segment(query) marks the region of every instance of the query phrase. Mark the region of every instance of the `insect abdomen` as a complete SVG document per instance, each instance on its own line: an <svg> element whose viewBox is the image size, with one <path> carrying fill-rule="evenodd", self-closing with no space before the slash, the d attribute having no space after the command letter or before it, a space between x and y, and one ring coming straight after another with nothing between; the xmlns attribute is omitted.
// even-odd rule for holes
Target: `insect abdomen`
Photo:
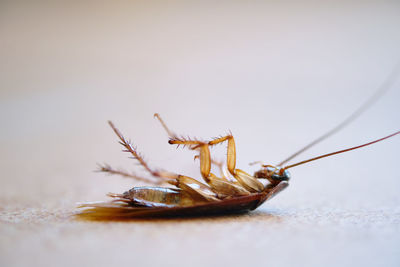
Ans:
<svg viewBox="0 0 400 267"><path fill-rule="evenodd" d="M131 205L138 206L165 207L184 206L189 206L193 205L199 201L193 198L188 194L182 190L169 188L157 187L134 187L128 191L123 194L123 198L128 199L132 201Z"/></svg>

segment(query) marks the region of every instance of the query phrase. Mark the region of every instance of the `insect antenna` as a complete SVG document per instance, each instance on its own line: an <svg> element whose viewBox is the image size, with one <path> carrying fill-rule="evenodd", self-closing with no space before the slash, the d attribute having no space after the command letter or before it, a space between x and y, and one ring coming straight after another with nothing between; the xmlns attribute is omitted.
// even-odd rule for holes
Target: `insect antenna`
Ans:
<svg viewBox="0 0 400 267"><path fill-rule="evenodd" d="M281 174L287 169L301 165L312 161L327 157L337 154L343 153L373 144L384 140L394 136L398 134L400 134L400 131L398 131L394 133L379 139L360 145L342 150L336 151L331 153L325 154L309 159L293 164L284 167L280 170L280 174Z"/></svg>
<svg viewBox="0 0 400 267"><path fill-rule="evenodd" d="M399 74L400 70L400 63L398 63L386 79L372 96L357 109L348 117L343 121L335 127L321 136L305 146L284 160L277 165L281 166L286 163L313 146L326 139L339 131L352 122L357 118L376 102L389 90L394 83Z"/></svg>

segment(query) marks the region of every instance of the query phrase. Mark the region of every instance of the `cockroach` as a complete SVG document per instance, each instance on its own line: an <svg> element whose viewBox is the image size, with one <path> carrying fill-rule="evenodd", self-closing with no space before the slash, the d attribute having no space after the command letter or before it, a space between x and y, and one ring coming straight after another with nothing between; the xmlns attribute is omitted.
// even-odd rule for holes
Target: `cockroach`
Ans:
<svg viewBox="0 0 400 267"><path fill-rule="evenodd" d="M142 181L155 184L154 186L135 187L121 194L107 194L114 199L110 202L94 203L89 203L79 206L86 208L79 215L89 218L115 219L141 217L192 216L245 212L253 210L282 191L287 187L290 176L288 169L319 159L350 151L376 143L397 135L400 131L391 134L384 137L367 143L304 160L294 164L283 166L287 162L305 150L338 131L357 117L374 101L378 98L387 90L389 82L387 80L383 87L368 101L342 123L327 133L275 166L271 165L261 164L261 169L251 175L242 170L236 168L236 151L234 138L231 133L208 141L181 137L172 132L158 114L154 114L169 136L169 144L186 147L199 153L194 157L200 159L200 172L205 184L191 177L151 168L131 143L120 132L111 121L108 122L119 139L119 143L124 147L124 151L130 153L133 157L154 179L145 178L122 170L117 170L108 165L100 165L99 171L120 175ZM228 174L224 175L222 163L211 159L210 147L227 141L227 152L226 167ZM222 174L218 177L210 171L213 164L220 168ZM169 183L172 187L161 187L162 183ZM266 179L267 183L262 183L259 179Z"/></svg>

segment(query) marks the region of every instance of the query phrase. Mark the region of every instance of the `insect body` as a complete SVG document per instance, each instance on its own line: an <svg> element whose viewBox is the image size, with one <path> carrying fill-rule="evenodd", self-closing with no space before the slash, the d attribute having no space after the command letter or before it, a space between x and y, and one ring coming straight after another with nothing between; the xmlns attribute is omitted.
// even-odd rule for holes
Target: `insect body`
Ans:
<svg viewBox="0 0 400 267"><path fill-rule="evenodd" d="M100 166L100 170L112 174L117 174L157 184L168 183L174 186L174 188L161 187L135 187L122 194L108 194L115 199L111 203L89 204L82 206L94 208L85 212L92 215L107 214L113 217L142 216L216 214L227 212L240 212L254 209L287 187L290 174L286 171L280 172L280 168L273 169L269 166L266 170L269 174L257 178L235 167L236 161L235 143L232 134L208 141L181 138L171 132L167 127L158 114L155 114L171 138L168 143L175 145L183 145L199 152L196 157L200 158L200 171L205 183L200 182L194 178L169 172L151 169L134 147L127 141L113 123L108 122L120 140L120 144L124 146L124 151L128 152L157 180L151 180L121 171L112 169L109 165ZM228 142L227 167L230 177L223 175L218 177L211 172L211 164L219 165L222 174L222 164L211 159L210 152L210 147L223 142ZM270 183L265 185L257 179L269 179Z"/></svg>
<svg viewBox="0 0 400 267"><path fill-rule="evenodd" d="M115 218L182 215L198 215L217 214L237 212L243 212L255 209L263 203L277 194L287 187L290 175L287 169L318 159L345 152L378 142L400 133L400 131L393 134L366 144L327 154L284 167L280 166L262 165L261 169L252 175L236 168L236 155L234 138L231 134L208 141L202 141L194 139L182 138L170 131L159 115L155 114L170 137L169 143L173 145L182 145L199 152L195 158L200 158L200 170L204 183L190 177L165 171L151 169L133 145L127 141L113 123L109 122L111 127L119 138L125 152L129 152L149 173L154 178L150 180L124 171L116 170L107 165L100 166L100 171L112 174L116 174L159 185L150 187L135 187L122 194L109 194L113 201L106 203L99 203L85 204L80 207L90 208L83 211L82 215L92 218ZM227 142L227 156L226 165L229 175L223 175L222 163L213 161L210 155L210 147L223 142ZM212 163L222 169L219 177L210 172ZM162 183L168 183L174 187L162 187ZM262 183L259 179L266 179L268 183Z"/></svg>
<svg viewBox="0 0 400 267"><path fill-rule="evenodd" d="M200 170L204 183L190 177L165 171L152 169L132 145L126 140L113 123L109 122L111 127L120 140L120 144L124 146L124 151L130 153L144 168L153 178L149 179L138 176L132 173L114 169L107 165L100 166L100 171L112 174L116 174L157 185L150 187L135 187L122 194L108 194L114 200L110 202L84 204L80 207L88 208L78 215L88 218L112 219L149 216L192 215L220 214L230 212L242 212L252 210L277 194L287 187L290 175L287 169L316 160L367 146L391 137L400 133L400 131L368 143L319 156L293 164L282 166L304 151L340 130L360 115L387 91L394 82L400 72L400 65L398 65L378 90L362 105L339 125L298 151L276 166L262 164L260 170L251 175L241 170L236 168L236 151L234 137L230 134L208 141L203 141L180 137L170 131L158 114L154 114L169 136L169 143L173 145L184 146L199 153L194 157L200 159ZM226 167L229 173L224 175L222 163L213 161L210 155L210 147L227 141L227 152ZM217 176L211 172L211 164L217 165L221 171L221 175ZM169 182L171 187L160 186ZM267 180L267 184L260 182L261 179Z"/></svg>

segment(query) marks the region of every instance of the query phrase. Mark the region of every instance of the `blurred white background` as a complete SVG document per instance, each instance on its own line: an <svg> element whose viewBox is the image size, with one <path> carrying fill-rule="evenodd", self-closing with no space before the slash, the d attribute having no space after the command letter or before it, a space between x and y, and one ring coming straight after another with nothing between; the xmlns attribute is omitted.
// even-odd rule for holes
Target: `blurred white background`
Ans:
<svg viewBox="0 0 400 267"><path fill-rule="evenodd" d="M1 1L0 6L0 166L2 170L0 191L1 233L1 262L8 266L24 265L30 256L49 251L48 259L42 256L34 262L41 265L69 258L65 263L110 264L116 259L130 261L110 245L117 240L127 246L122 250L138 260L136 264L173 263L165 258L178 256L171 245L189 258L196 258L199 265L209 261L195 256L196 251L207 247L210 262L258 263L268 258L272 263L315 265L354 265L395 266L399 264L400 176L397 168L400 142L397 137L367 148L305 165L292 170L293 181L288 189L247 218L189 222L160 223L169 230L161 231L157 223L134 223L136 233L127 225L113 225L107 236L101 229L102 225L78 223L67 216L75 211L75 202L104 200L107 192L121 192L131 187L133 182L92 172L98 163L107 162L114 166L138 169L121 149L105 121L112 119L125 135L131 137L151 165L199 178L198 162L193 162L193 152L168 146L166 135L152 115L158 111L173 131L206 139L231 130L236 139L238 167L251 172L258 169L247 164L258 159L274 165L338 124L374 93L400 60L400 3L396 1L151 1ZM389 92L350 126L328 140L300 156L295 161L356 145L387 135L399 129L400 82L397 81ZM217 160L225 157L224 145L212 150ZM161 256L155 260L143 257L155 247ZM76 238L83 235L88 241L78 245ZM156 245L146 240L149 233L157 240ZM46 229L49 222L56 230ZM177 238L183 231L186 237ZM21 253L29 256L18 259Z"/></svg>

